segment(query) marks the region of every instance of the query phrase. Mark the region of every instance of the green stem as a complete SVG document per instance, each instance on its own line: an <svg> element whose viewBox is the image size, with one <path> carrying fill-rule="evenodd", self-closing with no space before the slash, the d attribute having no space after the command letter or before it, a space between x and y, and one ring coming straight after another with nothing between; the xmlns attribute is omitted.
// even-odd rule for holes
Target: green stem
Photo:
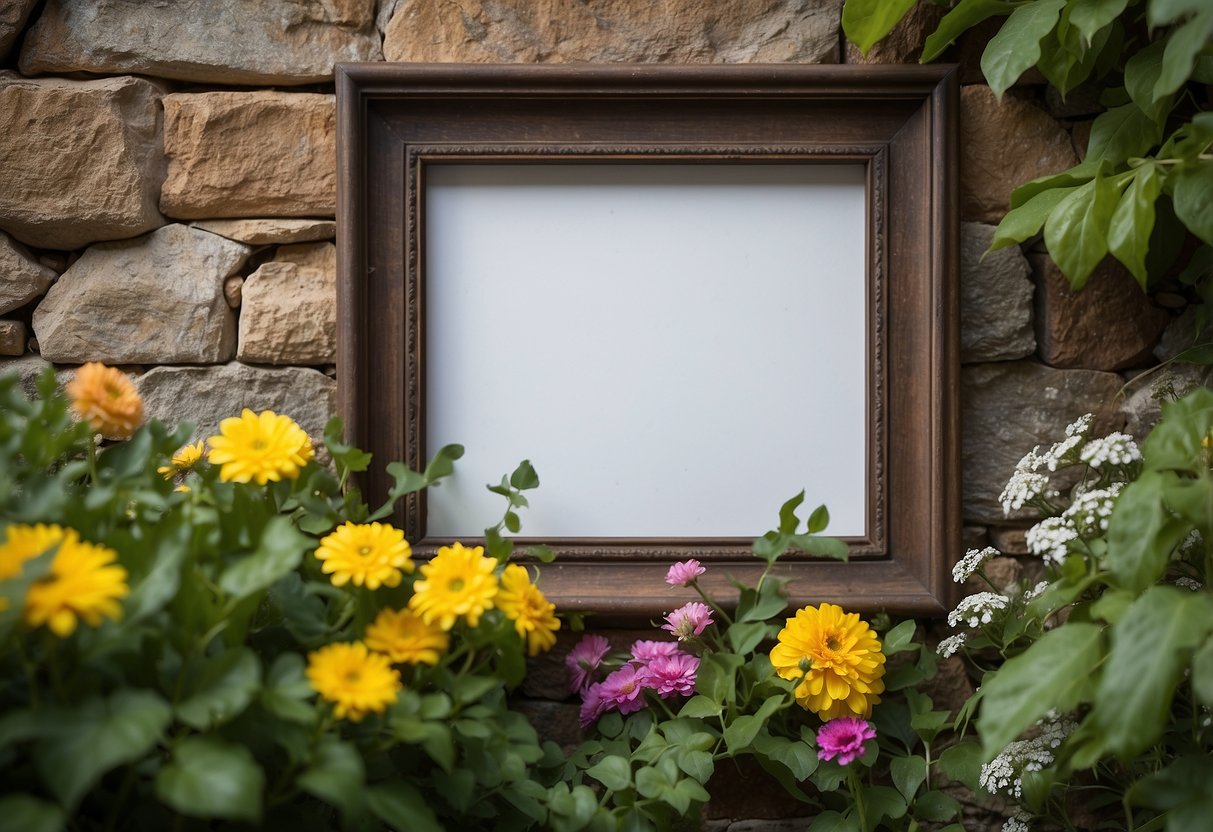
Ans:
<svg viewBox="0 0 1213 832"><path fill-rule="evenodd" d="M88 464L90 484L96 485L98 480L97 465L97 435L90 432L88 444Z"/></svg>
<svg viewBox="0 0 1213 832"><path fill-rule="evenodd" d="M734 623L733 619L699 586L698 581L691 581L691 585L699 595L711 608L715 612L730 626Z"/></svg>
<svg viewBox="0 0 1213 832"><path fill-rule="evenodd" d="M847 774L847 779L858 814L861 832L868 832L868 828L860 783L854 769L849 767Z"/></svg>

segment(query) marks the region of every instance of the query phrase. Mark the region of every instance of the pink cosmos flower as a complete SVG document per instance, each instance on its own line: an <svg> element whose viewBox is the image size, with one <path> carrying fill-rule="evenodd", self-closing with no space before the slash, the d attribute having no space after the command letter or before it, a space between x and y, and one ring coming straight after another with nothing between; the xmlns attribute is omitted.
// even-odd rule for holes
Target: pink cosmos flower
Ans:
<svg viewBox="0 0 1213 832"><path fill-rule="evenodd" d="M657 658L673 656L681 653L677 642L670 642L637 640L632 646L631 651L632 659L642 665L646 665Z"/></svg>
<svg viewBox="0 0 1213 832"><path fill-rule="evenodd" d="M836 758L839 765L848 765L863 754L865 741L876 738L876 731L870 723L857 717L842 717L831 720L823 725L817 733L818 757L822 760L831 760Z"/></svg>
<svg viewBox="0 0 1213 832"><path fill-rule="evenodd" d="M698 602L691 602L666 615L666 622L661 628L674 634L680 641L684 641L692 637L701 634L706 627L712 623L711 610L706 604Z"/></svg>
<svg viewBox="0 0 1213 832"><path fill-rule="evenodd" d="M645 687L644 680L633 665L626 664L608 675L597 687L605 710L616 709L622 714L629 714L637 711L644 707L645 701L642 694Z"/></svg>
<svg viewBox="0 0 1213 832"><path fill-rule="evenodd" d="M663 699L675 695L690 695L694 692L697 671L700 661L697 657L681 652L674 655L656 657L641 670L645 686L655 689Z"/></svg>
<svg viewBox="0 0 1213 832"><path fill-rule="evenodd" d="M696 559L690 559L684 562L675 563L669 568L665 580L668 585L686 587L696 580L698 576L705 573L706 569Z"/></svg>
<svg viewBox="0 0 1213 832"><path fill-rule="evenodd" d="M570 674L570 690L574 693L582 693L593 683L595 672L610 649L610 645L607 639L601 636L588 634L565 656L565 662Z"/></svg>
<svg viewBox="0 0 1213 832"><path fill-rule="evenodd" d="M587 728L594 723L605 713L608 708L601 695L603 683L599 682L591 685L584 693L579 715L580 719L580 724L583 729Z"/></svg>

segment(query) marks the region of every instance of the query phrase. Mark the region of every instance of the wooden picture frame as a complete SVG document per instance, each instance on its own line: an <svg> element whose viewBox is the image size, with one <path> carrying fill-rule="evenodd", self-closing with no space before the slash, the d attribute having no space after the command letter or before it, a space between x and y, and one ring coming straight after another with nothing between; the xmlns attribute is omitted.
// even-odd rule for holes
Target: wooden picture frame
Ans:
<svg viewBox="0 0 1213 832"><path fill-rule="evenodd" d="M343 64L338 66L338 375L341 411L350 441L375 455L362 484L371 503L386 496L390 482L382 465L396 459L420 470L426 457L426 167L455 164L862 165L866 198L867 390L865 531L845 538L852 556L847 563L788 556L779 565L795 604L833 601L854 610L935 616L951 606L950 566L960 549L958 417L956 128L958 80L955 68L776 65L561 65ZM638 537L621 528L618 534L541 539L559 554L555 563L542 566L542 587L559 608L632 621L655 616L687 600L662 581L670 563L694 556L710 567L704 583L725 597L732 591L728 577L753 581L764 565L750 553L751 538ZM422 557L449 541L427 535L425 496L407 498L393 518ZM778 504L771 505L769 526L775 526Z"/></svg>

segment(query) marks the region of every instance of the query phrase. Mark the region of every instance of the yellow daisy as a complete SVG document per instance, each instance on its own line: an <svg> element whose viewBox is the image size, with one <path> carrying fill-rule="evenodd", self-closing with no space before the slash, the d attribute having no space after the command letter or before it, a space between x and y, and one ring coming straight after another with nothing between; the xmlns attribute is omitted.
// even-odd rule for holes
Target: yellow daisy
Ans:
<svg viewBox="0 0 1213 832"><path fill-rule="evenodd" d="M375 590L381 586L396 587L402 580L401 570L411 573L414 569L410 545L404 538L403 532L390 525L381 523L359 524L347 522L321 540L314 556L323 561L322 572L330 574L333 585L342 586L349 582Z"/></svg>
<svg viewBox="0 0 1213 832"><path fill-rule="evenodd" d="M64 540L66 530L59 526L40 524L31 526L27 525L14 524L7 527L4 540L0 547L0 580L6 580L17 577L21 574L25 562L38 556ZM66 529L67 534L75 536L74 530Z"/></svg>
<svg viewBox="0 0 1213 832"><path fill-rule="evenodd" d="M44 527L60 532L59 548L52 560L48 575L32 584L26 593L24 621L31 628L45 625L60 638L70 636L77 627L78 619L82 619L91 626L99 626L103 618L119 619L123 611L119 600L129 593L126 570L115 562L118 554L110 548L81 541L74 530L56 526Z"/></svg>
<svg viewBox="0 0 1213 832"><path fill-rule="evenodd" d="M143 421L143 403L129 377L118 370L99 363L89 362L78 368L73 379L65 386L72 408L81 419L87 422L94 431L110 439L128 439Z"/></svg>
<svg viewBox="0 0 1213 832"><path fill-rule="evenodd" d="M364 640L369 649L385 654L395 663L404 663L436 665L449 646L449 634L439 626L425 623L419 616L407 610L395 610L384 608L367 628Z"/></svg>
<svg viewBox="0 0 1213 832"><path fill-rule="evenodd" d="M307 434L290 418L270 411L256 413L246 408L240 416L224 419L219 426L220 434L206 440L210 448L208 459L211 463L220 465L220 477L221 481L245 483L255 481L259 486L271 481L297 478L302 468L314 455L312 444Z"/></svg>
<svg viewBox="0 0 1213 832"><path fill-rule="evenodd" d="M391 667L387 656L369 651L366 645L360 642L331 644L309 654L306 674L313 688L325 699L335 704L334 715L338 718L358 722L369 712L381 713L396 700L402 687L399 672Z"/></svg>
<svg viewBox="0 0 1213 832"><path fill-rule="evenodd" d="M555 632L560 629L560 621L555 615L555 605L549 602L536 585L532 583L528 571L519 565L509 564L501 575L501 588L496 600L497 608L513 621L518 635L527 642L529 656L536 656L539 652L549 650L556 642Z"/></svg>
<svg viewBox="0 0 1213 832"><path fill-rule="evenodd" d="M815 712L824 720L855 715L867 718L884 690L883 676L885 659L875 632L855 613L847 614L838 605L822 604L818 608L806 607L787 620L770 655L775 670L783 679L802 680L795 691L798 703L807 710Z"/></svg>
<svg viewBox="0 0 1213 832"><path fill-rule="evenodd" d="M190 469L202 458L204 451L204 444L201 440L184 446L173 454L170 465L158 467L157 471L167 480L171 480L176 474Z"/></svg>
<svg viewBox="0 0 1213 832"><path fill-rule="evenodd" d="M493 606L498 587L495 575L496 560L483 556L483 547L464 548L459 542L449 547L441 547L433 559L419 568L424 579L416 582L408 608L420 615L425 622L430 624L437 622L443 630L450 630L457 618L464 617L470 626L476 627L481 615Z"/></svg>

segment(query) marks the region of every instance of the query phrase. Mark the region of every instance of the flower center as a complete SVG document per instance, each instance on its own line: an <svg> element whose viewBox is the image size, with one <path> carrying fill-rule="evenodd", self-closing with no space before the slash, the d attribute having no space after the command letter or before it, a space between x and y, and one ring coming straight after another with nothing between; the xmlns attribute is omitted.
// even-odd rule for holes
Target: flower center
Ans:
<svg viewBox="0 0 1213 832"><path fill-rule="evenodd" d="M832 635L827 638L826 645L827 649L834 651L838 650L840 645L839 642L835 636Z"/></svg>
<svg viewBox="0 0 1213 832"><path fill-rule="evenodd" d="M105 389L106 392L111 399L117 399L122 396L122 392L116 388L107 386Z"/></svg>
<svg viewBox="0 0 1213 832"><path fill-rule="evenodd" d="M372 547L367 545L363 545L358 548L358 554L364 557L369 556L372 552Z"/></svg>
<svg viewBox="0 0 1213 832"><path fill-rule="evenodd" d="M257 439L252 442L252 448L255 450L263 450L267 448L268 444L265 440L261 439Z"/></svg>
<svg viewBox="0 0 1213 832"><path fill-rule="evenodd" d="M357 670L349 670L344 675L344 680L349 684L357 684L361 679L361 673Z"/></svg>
<svg viewBox="0 0 1213 832"><path fill-rule="evenodd" d="M461 578L454 578L449 582L448 587L451 592L459 592L464 588L465 584L464 580Z"/></svg>

